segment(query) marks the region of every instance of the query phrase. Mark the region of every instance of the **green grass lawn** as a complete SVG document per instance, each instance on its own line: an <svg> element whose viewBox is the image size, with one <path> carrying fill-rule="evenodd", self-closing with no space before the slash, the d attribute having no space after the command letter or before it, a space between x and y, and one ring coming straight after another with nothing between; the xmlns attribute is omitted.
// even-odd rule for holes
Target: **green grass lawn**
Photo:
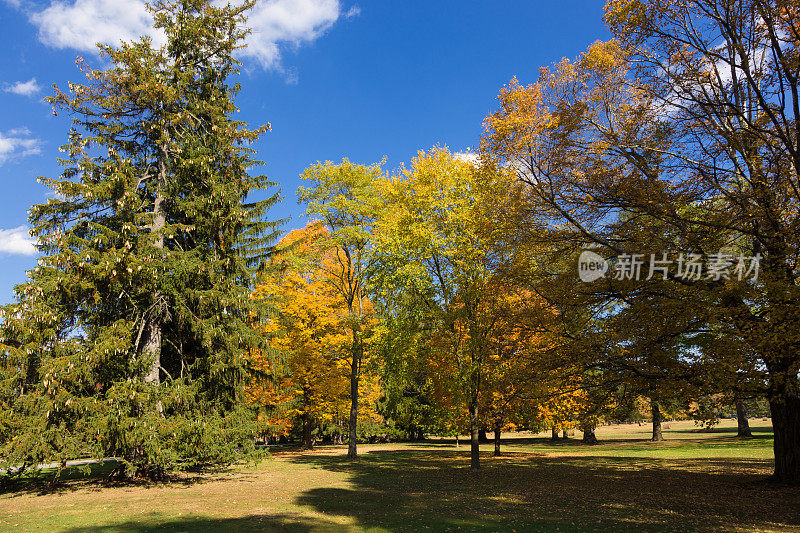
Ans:
<svg viewBox="0 0 800 533"><path fill-rule="evenodd" d="M698 432L691 422L671 423L664 443L649 443L649 427L633 425L598 428L601 445L583 446L577 438L554 443L543 435L504 434L502 457L491 457L492 444L484 445L483 468L475 473L468 469L468 447L463 440L457 449L453 440L433 440L423 443L362 446L359 462L346 462L344 447L321 447L313 452L279 451L257 465L241 466L222 472L187 476L170 484L107 486L95 478L69 479L53 489L31 481L0 495L0 531L136 532L151 531L591 531L800 531L800 488L775 486L764 480L772 469L771 431L767 422L752 421L755 439L737 440L730 421L711 432Z"/></svg>

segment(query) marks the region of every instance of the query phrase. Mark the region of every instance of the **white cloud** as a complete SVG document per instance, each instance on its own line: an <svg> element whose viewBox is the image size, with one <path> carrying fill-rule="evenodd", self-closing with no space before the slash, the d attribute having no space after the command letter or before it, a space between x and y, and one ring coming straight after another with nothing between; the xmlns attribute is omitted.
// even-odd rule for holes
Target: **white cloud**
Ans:
<svg viewBox="0 0 800 533"><path fill-rule="evenodd" d="M85 0L61 1L55 0L46 9L31 14L31 21L39 28L39 38L44 44L57 48L66 48L93 52L97 42L114 44L135 39L143 35L149 35L157 45L164 42L164 35L152 27L152 18L142 0ZM297 46L316 40L339 19L341 12L340 0L259 0L249 13L248 24L252 30L247 40L248 47L240 51L240 56L252 58L265 69L275 68L280 70L281 45ZM354 6L348 14L358 8Z"/></svg>
<svg viewBox="0 0 800 533"><path fill-rule="evenodd" d="M468 163L474 166L480 166L480 154L476 152L470 151L468 148L466 151L454 152L453 155L454 158L463 162Z"/></svg>
<svg viewBox="0 0 800 533"><path fill-rule="evenodd" d="M14 136L29 136L31 135L31 131L26 127L21 127L19 128L15 128L7 131L7 135Z"/></svg>
<svg viewBox="0 0 800 533"><path fill-rule="evenodd" d="M94 52L98 42L116 44L123 40L130 41L147 34L157 43L163 42L163 37L152 26L153 21L143 2L139 0L76 0L72 3L55 1L42 11L31 14L31 20L39 29L39 38L44 44L57 48L66 48Z"/></svg>
<svg viewBox="0 0 800 533"><path fill-rule="evenodd" d="M280 44L287 43L298 46L304 43L312 42L318 38L338 20L341 7L338 0L262 0L254 6L248 17L248 24L252 31L247 41L248 46L241 52L243 56L254 58L263 68L275 68L280 66Z"/></svg>
<svg viewBox="0 0 800 533"><path fill-rule="evenodd" d="M31 132L26 128L16 128L4 133L0 132L0 165L10 158L18 156L23 157L40 153L40 140L31 137Z"/></svg>
<svg viewBox="0 0 800 533"><path fill-rule="evenodd" d="M40 91L40 87L37 83L35 77L26 82L19 81L8 86L4 89L5 91L24 96L32 96Z"/></svg>
<svg viewBox="0 0 800 533"><path fill-rule="evenodd" d="M349 11L345 14L345 18L349 19L357 16L361 14L361 9L359 5L355 4L348 10Z"/></svg>
<svg viewBox="0 0 800 533"><path fill-rule="evenodd" d="M11 7L18 8L21 6L21 0L2 0L7 4L11 6Z"/></svg>
<svg viewBox="0 0 800 533"><path fill-rule="evenodd" d="M38 252L35 247L35 240L30 236L29 229L25 226L18 227L6 230L0 229L0 253L20 255L34 255Z"/></svg>

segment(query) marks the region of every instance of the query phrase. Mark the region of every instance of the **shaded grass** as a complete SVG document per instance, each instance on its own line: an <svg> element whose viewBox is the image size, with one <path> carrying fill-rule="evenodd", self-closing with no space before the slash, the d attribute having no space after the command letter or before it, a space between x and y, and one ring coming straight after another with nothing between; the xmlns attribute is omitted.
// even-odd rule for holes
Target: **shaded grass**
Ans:
<svg viewBox="0 0 800 533"><path fill-rule="evenodd" d="M775 486L764 481L772 469L771 436L762 424L758 438L741 440L732 437L730 423L725 431L693 433L691 424L675 422L665 434L669 440L663 443L649 443L645 427L631 426L599 428L600 446L584 446L576 439L554 442L536 435L512 434L503 440L503 457L490 457L491 445L482 446L484 467L475 473L468 469L468 446L455 447L454 440L434 440L424 443L361 446L362 456L356 463L345 460L343 447L321 447L313 452L281 451L257 466L241 466L222 473L191 475L179 483L108 487L92 479L65 481L58 491L45 494L26 489L0 496L0 531L130 532L159 531L718 531L800 531L800 488Z"/></svg>
<svg viewBox="0 0 800 533"><path fill-rule="evenodd" d="M298 502L332 515L354 516L363 527L384 527L391 531L417 531L427 528L436 531L452 531L465 528L472 531L599 531L642 530L650 531L729 530L741 527L747 530L800 528L800 492L792 489L790 502L784 489L763 484L763 472L770 467L769 461L743 461L696 459L644 460L626 457L604 456L568 457L512 452L506 457L495 459L486 454L483 469L477 472L467 471L468 459L438 450L429 452L374 451L353 465L339 457L301 456L296 461L320 465L327 469L348 473L356 486L348 489L334 488L313 489L302 495Z"/></svg>

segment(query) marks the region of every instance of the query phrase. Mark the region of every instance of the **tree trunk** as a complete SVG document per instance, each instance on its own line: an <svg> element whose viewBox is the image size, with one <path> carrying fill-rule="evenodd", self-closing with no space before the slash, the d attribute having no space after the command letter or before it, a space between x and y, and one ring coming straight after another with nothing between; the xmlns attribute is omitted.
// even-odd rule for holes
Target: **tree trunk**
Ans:
<svg viewBox="0 0 800 533"><path fill-rule="evenodd" d="M479 431L479 442L482 443L488 443L489 441L487 434L487 432L485 428L480 428Z"/></svg>
<svg viewBox="0 0 800 533"><path fill-rule="evenodd" d="M559 437L559 433L558 428L554 426L551 430L551 438L553 441L557 441Z"/></svg>
<svg viewBox="0 0 800 533"><path fill-rule="evenodd" d="M738 430L737 437L746 438L752 437L752 433L749 424L747 412L746 408L742 400L737 399L735 403L737 415L737 420Z"/></svg>
<svg viewBox="0 0 800 533"><path fill-rule="evenodd" d="M147 317L145 327L143 332L142 353L144 359L150 361L151 363L148 373L144 377L145 382L155 386L159 385L160 381L160 356L162 341L162 330L160 317L156 316L159 312L153 307L150 311L150 316ZM160 294L156 293L154 298L160 298ZM152 305L157 307L157 302Z"/></svg>
<svg viewBox="0 0 800 533"><path fill-rule="evenodd" d="M582 442L586 444L597 444L598 440L595 434L595 424L591 423L586 423L581 427L583 434Z"/></svg>
<svg viewBox="0 0 800 533"><path fill-rule="evenodd" d="M501 444L500 440L501 438L501 430L502 424L500 420L495 422L494 431L494 456L498 456L502 453L500 448Z"/></svg>
<svg viewBox="0 0 800 533"><path fill-rule="evenodd" d="M662 432L662 416L660 411L660 407L657 401L651 398L652 431L651 441L662 441L664 440Z"/></svg>
<svg viewBox="0 0 800 533"><path fill-rule="evenodd" d="M313 448L312 432L313 430L311 419L307 412L302 415L302 421L303 441L302 448L309 450Z"/></svg>
<svg viewBox="0 0 800 533"><path fill-rule="evenodd" d="M778 481L793 484L800 484L800 398L795 391L785 391L782 395L769 400L774 434L774 450L775 464L774 479Z"/></svg>
<svg viewBox="0 0 800 533"><path fill-rule="evenodd" d="M567 429L562 429L562 439L567 440L568 438L568 434Z"/></svg>
<svg viewBox="0 0 800 533"><path fill-rule="evenodd" d="M480 468L479 447L479 435L480 429L477 402L475 402L470 407L470 435L471 439L470 460L470 468L476 470Z"/></svg>
<svg viewBox="0 0 800 533"><path fill-rule="evenodd" d="M351 403L349 421L349 437L347 457L351 459L357 458L357 426L360 365L362 353L361 352L362 348L359 331L353 329L353 343L351 367L350 392Z"/></svg>
<svg viewBox="0 0 800 533"><path fill-rule="evenodd" d="M142 345L141 353L146 360L150 361L150 368L144 379L145 382L157 386L160 382L162 331L161 294L157 290L151 297L151 305L143 318L144 322ZM151 235L155 236L154 245L158 250L163 250L164 244L164 238L161 231L166 222L165 209L164 205L165 199L167 154L166 149L162 148L159 156L155 190L154 195L153 218L150 228Z"/></svg>

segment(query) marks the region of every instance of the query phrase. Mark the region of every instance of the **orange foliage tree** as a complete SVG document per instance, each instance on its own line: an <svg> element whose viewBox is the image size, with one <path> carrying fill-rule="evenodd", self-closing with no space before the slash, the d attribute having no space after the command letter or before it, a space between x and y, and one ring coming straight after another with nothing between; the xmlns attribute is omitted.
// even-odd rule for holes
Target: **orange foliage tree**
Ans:
<svg viewBox="0 0 800 533"><path fill-rule="evenodd" d="M347 416L349 356L352 343L352 331L348 324L349 311L329 278L329 271L337 260L337 251L319 246L327 236L327 231L320 223L311 223L305 229L292 231L280 242L273 267L254 291L253 297L266 302L274 310L261 326L263 332L270 340L271 352L258 352L251 360L256 375L262 378L253 381L248 390L250 400L265 409L260 419L279 434L286 434L300 421L303 447L312 447L314 430L322 425L343 426ZM374 416L375 380L368 380L362 384L364 403L363 416Z"/></svg>
<svg viewBox="0 0 800 533"><path fill-rule="evenodd" d="M513 81L499 96L500 109L487 119L484 149L515 172L528 191L532 215L547 226L549 239L560 244L563 255L576 259L583 245L608 258L642 254L644 277L664 252L673 252L673 265L646 282L609 276L594 285L562 290L563 301L597 310L605 305L604 344L597 351L600 355L624 353L609 347L625 345L629 354L612 362L623 372L632 372L651 382L679 377L695 384L748 393L755 390L769 399L774 425L775 478L793 483L800 480L800 354L796 348L800 329L800 289L798 272L800 179L800 87L798 46L800 31L797 2L752 0L718 1L609 0L605 18L616 40L594 44L576 62L564 61L544 71L539 81L527 87ZM697 279L685 275L676 259L679 253L698 257L704 272ZM761 258L758 278L735 274L739 255ZM725 262L732 257L725 274L714 277L705 266ZM563 272L576 280L574 264Z"/></svg>

